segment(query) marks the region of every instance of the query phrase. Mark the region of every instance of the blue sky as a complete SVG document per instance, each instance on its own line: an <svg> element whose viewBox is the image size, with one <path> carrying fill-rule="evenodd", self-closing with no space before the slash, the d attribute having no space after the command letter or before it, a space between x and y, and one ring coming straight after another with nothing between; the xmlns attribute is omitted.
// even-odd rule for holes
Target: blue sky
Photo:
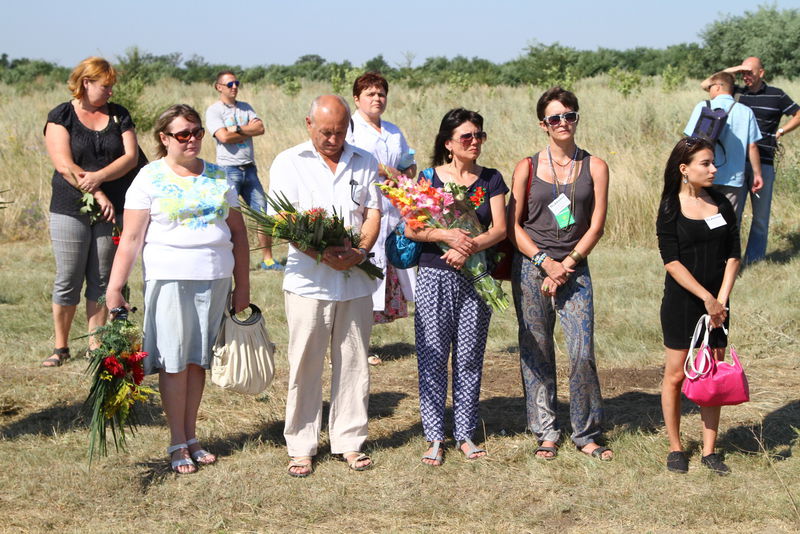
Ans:
<svg viewBox="0 0 800 534"><path fill-rule="evenodd" d="M698 33L709 23L727 14L738 15L757 8L754 2L735 0L724 2L696 1L557 1L541 2L530 0L407 0L403 2L372 0L264 0L260 1L156 0L89 2L62 0L25 0L3 3L0 25L0 53L6 53L12 58L29 57L71 66L89 55L101 55L113 60L132 45L152 54L181 53L186 60L196 53L210 62L248 66L273 63L290 64L303 54L318 54L330 61L351 60L356 66L381 53L390 64L402 64L411 53L415 65L432 56L477 56L500 63L517 57L532 40L548 44L555 42L581 49L610 48L621 49L643 46L660 48L671 44L699 41ZM800 0L779 1L780 9L800 7Z"/></svg>

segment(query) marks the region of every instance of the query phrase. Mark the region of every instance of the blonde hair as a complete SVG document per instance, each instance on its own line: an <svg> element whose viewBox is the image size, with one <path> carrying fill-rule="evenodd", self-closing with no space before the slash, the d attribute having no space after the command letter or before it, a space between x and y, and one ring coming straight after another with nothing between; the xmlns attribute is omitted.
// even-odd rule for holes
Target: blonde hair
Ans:
<svg viewBox="0 0 800 534"><path fill-rule="evenodd" d="M68 89L72 92L73 98L80 99L85 95L85 89L83 85L83 80L87 79L91 81L95 81L102 80L105 85L114 85L117 80L117 73L113 66L106 60L100 57L93 56L85 59L76 66L71 73L67 83Z"/></svg>

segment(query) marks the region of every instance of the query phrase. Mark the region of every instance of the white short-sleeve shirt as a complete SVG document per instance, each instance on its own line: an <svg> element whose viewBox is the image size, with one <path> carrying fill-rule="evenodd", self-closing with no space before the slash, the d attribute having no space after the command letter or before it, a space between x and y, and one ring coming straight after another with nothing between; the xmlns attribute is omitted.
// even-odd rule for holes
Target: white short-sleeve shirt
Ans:
<svg viewBox="0 0 800 534"><path fill-rule="evenodd" d="M202 173L196 176L178 176L166 163L163 158L152 162L141 169L126 193L125 209L141 210L146 208L150 213L150 220L144 240L143 259L145 280L214 280L232 276L234 263L231 233L226 221L230 207L239 207L236 191L228 184L224 170L205 161Z"/></svg>
<svg viewBox="0 0 800 534"><path fill-rule="evenodd" d="M274 160L270 170L270 186L269 195L274 199L278 193L284 195L300 211L323 207L330 213L335 209L342 217L346 226L359 233L367 209L379 209L379 192L376 186L378 163L372 155L345 142L335 173L332 172L311 142L307 141L280 153ZM283 284L283 290L302 296L320 300L345 301L370 295L375 289L377 283L356 267L344 272L335 270L300 251L290 244ZM275 214L272 209L268 207L268 213Z"/></svg>

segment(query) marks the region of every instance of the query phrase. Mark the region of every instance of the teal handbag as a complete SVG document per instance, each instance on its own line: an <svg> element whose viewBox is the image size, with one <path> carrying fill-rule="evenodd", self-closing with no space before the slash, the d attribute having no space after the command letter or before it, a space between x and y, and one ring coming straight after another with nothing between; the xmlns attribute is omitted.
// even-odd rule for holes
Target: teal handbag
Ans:
<svg viewBox="0 0 800 534"><path fill-rule="evenodd" d="M422 243L414 241L405 236L405 224L402 220L395 229L387 237L385 243L385 254L390 264L399 269L407 269L418 265L422 250Z"/></svg>

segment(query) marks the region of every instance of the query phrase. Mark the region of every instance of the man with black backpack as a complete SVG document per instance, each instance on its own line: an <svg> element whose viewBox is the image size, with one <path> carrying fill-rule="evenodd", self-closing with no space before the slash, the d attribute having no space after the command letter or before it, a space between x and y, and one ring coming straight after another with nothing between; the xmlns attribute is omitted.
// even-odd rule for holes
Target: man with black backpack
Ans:
<svg viewBox="0 0 800 534"><path fill-rule="evenodd" d="M744 86L736 86L734 90L738 102L751 108L755 114L762 136L758 144L764 185L760 193L750 195L753 217L743 261L745 265L764 259L767 245L773 187L776 172L775 165L776 152L781 138L786 134L800 127L800 106L791 99L782 89L764 83L765 71L761 61L758 57L749 57L739 65L727 68L724 72L742 76ZM709 78L700 84L705 91L711 82ZM792 117L781 126L783 116ZM750 172L748 168L746 179L750 178Z"/></svg>
<svg viewBox="0 0 800 534"><path fill-rule="evenodd" d="M763 185L760 158L757 143L762 137L753 111L748 107L737 102L733 96L735 79L728 72L719 72L709 78L708 90L711 99L702 101L696 105L684 131L685 135L703 138L715 145L715 165L717 169L713 187L724 194L732 204L740 224L747 191L745 172L748 159L753 171L752 193L757 193Z"/></svg>

